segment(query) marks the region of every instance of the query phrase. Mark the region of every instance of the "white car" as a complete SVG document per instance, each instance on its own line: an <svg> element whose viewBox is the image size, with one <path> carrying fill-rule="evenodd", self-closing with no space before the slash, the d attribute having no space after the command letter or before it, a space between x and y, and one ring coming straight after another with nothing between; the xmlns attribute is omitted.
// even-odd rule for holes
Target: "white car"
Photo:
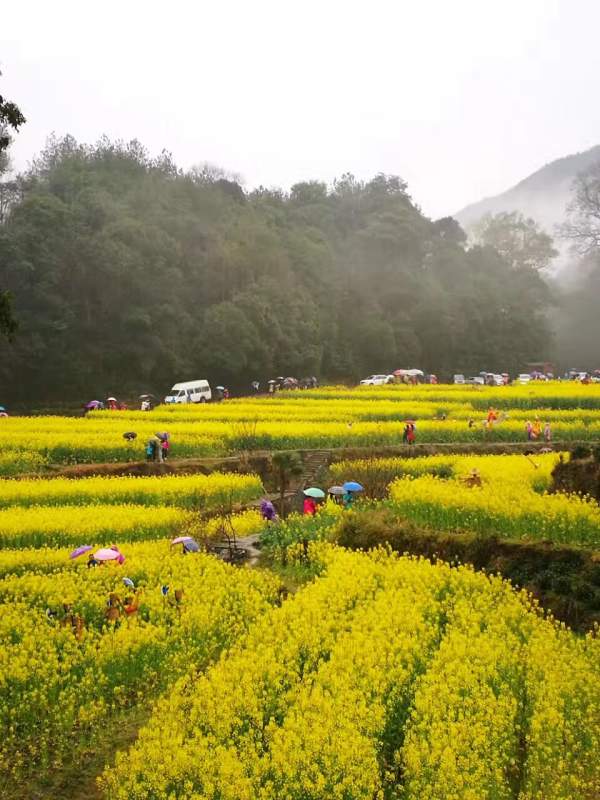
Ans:
<svg viewBox="0 0 600 800"><path fill-rule="evenodd" d="M519 374L517 378L517 383L523 385L524 385L528 384L531 380L531 375L530 375L526 373L522 373L524 374Z"/></svg>
<svg viewBox="0 0 600 800"><path fill-rule="evenodd" d="M360 385L370 386L383 385L393 382L393 376L389 375L380 374L370 375L367 379L360 380Z"/></svg>
<svg viewBox="0 0 600 800"><path fill-rule="evenodd" d="M455 374L453 377L453 383L458 385L462 385L465 384L465 376L462 374Z"/></svg>
<svg viewBox="0 0 600 800"><path fill-rule="evenodd" d="M466 380L467 385L468 384L475 385L484 385L485 382L483 377L479 375L480 376L473 376Z"/></svg>

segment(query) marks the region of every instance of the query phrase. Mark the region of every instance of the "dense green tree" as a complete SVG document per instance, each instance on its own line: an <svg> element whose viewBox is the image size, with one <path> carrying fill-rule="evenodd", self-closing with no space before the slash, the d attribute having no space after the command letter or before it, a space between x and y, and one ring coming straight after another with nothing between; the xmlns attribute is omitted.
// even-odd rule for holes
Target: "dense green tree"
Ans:
<svg viewBox="0 0 600 800"><path fill-rule="evenodd" d="M261 188L247 193L236 178L210 166L181 172L167 152L152 158L139 142L123 143L103 139L91 147L66 137L51 140L27 173L19 177L19 194L0 227L0 263L3 284L12 294L21 332L13 347L0 351L0 375L6 398L70 398L144 391L162 392L177 380L199 377L241 388L276 375L316 375L332 379L355 379L372 372L414 366L444 375L457 371L523 369L523 362L548 356L549 340L546 312L552 298L529 258L517 259L490 246L468 247L461 228L452 218L431 222L412 202L401 178L379 174L367 183L345 174L330 187L316 180L295 185L289 193Z"/></svg>
<svg viewBox="0 0 600 800"><path fill-rule="evenodd" d="M514 268L545 269L558 254L553 245L551 236L544 232L533 219L524 217L520 212L502 212L494 215L486 214L474 229L475 237L479 243L493 247Z"/></svg>
<svg viewBox="0 0 600 800"><path fill-rule="evenodd" d="M6 99L0 94L0 180L8 170L10 163L7 152L11 139L10 130L16 131L27 121L18 106L13 102ZM11 293L7 291L0 291L0 333L11 341L17 329L17 325L12 312ZM6 219L9 207L16 200L16 183L2 180L0 184L0 225Z"/></svg>

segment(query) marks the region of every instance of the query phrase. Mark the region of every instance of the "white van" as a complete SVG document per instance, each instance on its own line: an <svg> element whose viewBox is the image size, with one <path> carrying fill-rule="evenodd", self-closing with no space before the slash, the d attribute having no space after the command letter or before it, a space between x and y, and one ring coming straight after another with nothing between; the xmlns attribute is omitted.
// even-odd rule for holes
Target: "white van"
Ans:
<svg viewBox="0 0 600 800"><path fill-rule="evenodd" d="M212 395L208 380L195 380L192 381L177 383L171 388L170 393L164 399L164 403L203 403L211 400Z"/></svg>

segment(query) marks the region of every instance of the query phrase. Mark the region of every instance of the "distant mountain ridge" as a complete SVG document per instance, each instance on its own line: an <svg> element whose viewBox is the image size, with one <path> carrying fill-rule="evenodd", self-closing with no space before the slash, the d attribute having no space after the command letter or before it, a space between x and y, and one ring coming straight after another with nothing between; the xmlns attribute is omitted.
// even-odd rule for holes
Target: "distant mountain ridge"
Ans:
<svg viewBox="0 0 600 800"><path fill-rule="evenodd" d="M503 193L468 205L454 216L467 231L487 213L493 214L517 210L536 221L551 235L555 235L555 226L564 222L567 212L567 206L571 199L572 184L576 176L587 169L595 162L600 161L600 144L583 152L570 155L550 162Z"/></svg>

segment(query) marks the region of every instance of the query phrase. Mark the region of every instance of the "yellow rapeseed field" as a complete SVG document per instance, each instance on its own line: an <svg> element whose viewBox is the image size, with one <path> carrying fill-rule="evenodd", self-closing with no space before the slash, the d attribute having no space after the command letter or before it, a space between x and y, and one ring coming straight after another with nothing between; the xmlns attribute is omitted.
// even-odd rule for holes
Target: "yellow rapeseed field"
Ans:
<svg viewBox="0 0 600 800"><path fill-rule="evenodd" d="M19 462L23 471L41 471L45 463L69 463L123 461L144 458L144 442L158 431L167 430L171 437L171 458L215 456L247 450L305 448L365 447L401 444L405 419L417 421L417 443L525 441L525 423L539 417L542 424L549 423L555 441L596 441L600 439L600 384L586 385L554 382L505 387L445 386L440 385L361 387L326 387L319 390L284 392L273 397L257 397L193 406L160 406L151 412L131 411L97 411L85 417L11 417L0 420L3 449L0 474L14 474ZM496 407L499 416L492 426L485 426L487 408ZM138 434L132 443L122 437L128 431Z"/></svg>
<svg viewBox="0 0 600 800"><path fill-rule="evenodd" d="M323 560L323 575L289 601L258 619L247 635L202 677L187 676L161 702L133 748L104 773L103 786L108 800L198 800L273 800L376 799L431 800L510 800L559 800L594 797L600 784L600 765L598 761L600 696L598 641L581 639L540 616L530 602L499 579L421 560L344 552L321 547L312 556Z"/></svg>

